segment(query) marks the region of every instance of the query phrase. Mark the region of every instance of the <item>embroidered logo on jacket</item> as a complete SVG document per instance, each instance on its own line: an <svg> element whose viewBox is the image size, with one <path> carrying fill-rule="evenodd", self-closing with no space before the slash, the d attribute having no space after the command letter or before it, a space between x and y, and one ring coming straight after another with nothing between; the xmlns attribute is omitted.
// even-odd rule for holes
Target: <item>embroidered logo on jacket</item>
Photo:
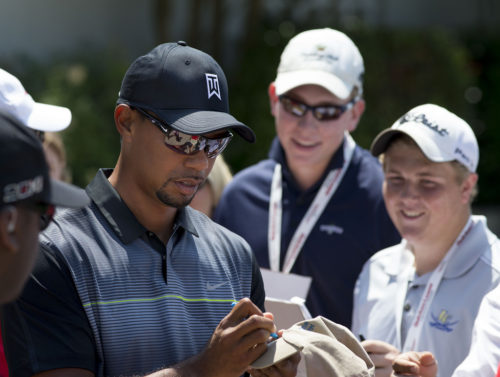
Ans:
<svg viewBox="0 0 500 377"><path fill-rule="evenodd" d="M320 231L325 232L329 235L332 235L333 233L342 234L344 230L344 229L338 226L331 224L321 224L319 228Z"/></svg>
<svg viewBox="0 0 500 377"><path fill-rule="evenodd" d="M432 313L431 312L432 321L429 322L430 326L431 326L438 329L439 330L449 332L453 331L453 326L454 326L460 321L452 321L450 320L454 317L449 314L447 310L443 309L438 316L437 316Z"/></svg>

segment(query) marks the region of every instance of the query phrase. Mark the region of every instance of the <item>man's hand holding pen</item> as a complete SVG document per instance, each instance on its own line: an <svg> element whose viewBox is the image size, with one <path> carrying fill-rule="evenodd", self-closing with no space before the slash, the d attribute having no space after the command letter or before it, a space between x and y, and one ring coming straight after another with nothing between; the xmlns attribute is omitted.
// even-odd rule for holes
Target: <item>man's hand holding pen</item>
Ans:
<svg viewBox="0 0 500 377"><path fill-rule="evenodd" d="M271 333L276 333L276 328L274 324L272 313L262 313L260 309L247 298L243 298L234 306L227 316L223 318L215 330L211 338L206 347L198 357L201 364L205 366L203 372L203 376L233 377L242 375L247 369L250 364L266 351L267 347L266 345Z"/></svg>

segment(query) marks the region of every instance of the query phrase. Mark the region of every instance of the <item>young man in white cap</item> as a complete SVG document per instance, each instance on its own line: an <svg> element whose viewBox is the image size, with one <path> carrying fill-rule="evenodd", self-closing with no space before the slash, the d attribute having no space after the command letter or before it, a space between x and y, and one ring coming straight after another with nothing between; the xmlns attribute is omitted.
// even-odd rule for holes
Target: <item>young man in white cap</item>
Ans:
<svg viewBox="0 0 500 377"><path fill-rule="evenodd" d="M121 137L121 151L114 169L101 169L86 189L93 202L79 211L66 211L57 216L41 237L41 252L33 273L20 299L2 308L6 353L12 377L34 375L76 377L103 376L170 376L239 377L265 349L268 338L276 329L271 315L264 313L264 293L261 275L248 245L238 236L211 221L208 217L187 206L209 173L218 154L222 152L235 132L251 143L255 138L253 131L229 114L228 90L224 72L212 57L179 41L160 45L134 61L125 74L114 114L115 125ZM293 376L296 360L278 371L278 376Z"/></svg>
<svg viewBox="0 0 500 377"><path fill-rule="evenodd" d="M44 146L46 159L50 169L50 174L52 178L63 180L68 180L66 165L65 148L61 136L55 132L64 130L70 125L72 117L71 111L65 107L35 102L32 97L25 89L20 81L14 76L8 72L0 68L0 111L4 111L10 114L19 120L25 125L32 129L42 142Z"/></svg>
<svg viewBox="0 0 500 377"><path fill-rule="evenodd" d="M25 125L39 132L54 132L61 131L68 127L71 122L71 112L69 108L42 103L35 102L31 96L25 89L20 81L14 76L8 72L0 68L0 111L4 111L11 114L18 119Z"/></svg>
<svg viewBox="0 0 500 377"><path fill-rule="evenodd" d="M475 194L478 177L476 173L479 157L478 145L473 131L465 121L442 107L426 103L411 110L375 138L370 151L376 156L382 155L385 178L383 188L384 199L390 216L403 238L402 243L376 253L364 266L356 285L355 293L352 331L365 337L363 344L378 369L377 376L389 376L392 371L392 361L400 351L428 350L434 353L439 363L439 377L449 377L466 356L470 347L473 325L482 297L500 282L500 243L496 236L488 230L484 216L471 216L471 202Z"/></svg>
<svg viewBox="0 0 500 377"><path fill-rule="evenodd" d="M282 53L276 79L269 87L271 112L274 117L277 134L270 151L270 158L240 172L226 188L215 212L215 220L245 238L252 247L260 266L275 271L313 277L306 305L313 316L320 315L349 327L351 319L353 286L364 262L377 250L397 243L400 239L386 212L381 194L382 170L378 161L366 151L355 144L349 133L355 130L365 108L365 103L362 97L364 68L362 56L353 42L342 32L326 28L306 31L292 38Z"/></svg>
<svg viewBox="0 0 500 377"><path fill-rule="evenodd" d="M44 139L48 131L52 132L64 130L71 123L71 113L68 108L35 102L25 89L20 81L14 76L8 72L0 68L0 111L10 114L26 126L33 129L35 133L44 144L45 154L50 171L51 177L54 177L53 170L60 165L59 160L54 158L54 154L51 149L47 148L47 144ZM7 374L0 330L0 377ZM62 149L64 147L61 142Z"/></svg>

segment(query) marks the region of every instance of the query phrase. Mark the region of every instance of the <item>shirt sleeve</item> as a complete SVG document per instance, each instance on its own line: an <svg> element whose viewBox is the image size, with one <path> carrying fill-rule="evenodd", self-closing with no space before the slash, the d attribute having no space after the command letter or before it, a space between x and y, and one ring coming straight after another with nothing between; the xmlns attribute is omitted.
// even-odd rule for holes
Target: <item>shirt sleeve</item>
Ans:
<svg viewBox="0 0 500 377"><path fill-rule="evenodd" d="M48 370L60 368L81 368L95 372L97 360L93 335L69 271L61 257L48 248L42 247L38 255L35 267L19 299L2 307L2 331L4 339L5 351L11 377L21 377L28 376Z"/></svg>
<svg viewBox="0 0 500 377"><path fill-rule="evenodd" d="M258 306L261 311L265 312L265 294L264 285L262 277L259 266L253 253L252 254L252 278L251 297L251 301L257 306Z"/></svg>
<svg viewBox="0 0 500 377"><path fill-rule="evenodd" d="M468 355L462 363L456 369L452 377L472 377L493 376L499 367L500 353L500 323L498 319L500 318L500 285L485 296L482 301L476 318L474 323L471 347Z"/></svg>

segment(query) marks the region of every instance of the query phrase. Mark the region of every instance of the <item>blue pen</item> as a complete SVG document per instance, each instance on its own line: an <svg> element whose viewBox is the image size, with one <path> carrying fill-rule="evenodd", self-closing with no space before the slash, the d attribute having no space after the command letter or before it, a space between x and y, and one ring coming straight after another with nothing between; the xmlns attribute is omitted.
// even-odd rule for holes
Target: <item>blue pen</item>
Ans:
<svg viewBox="0 0 500 377"><path fill-rule="evenodd" d="M273 332L269 334L271 335L270 336L275 339L278 339L278 337L277 333ZM237 303L237 301L233 301L231 304L231 307L234 307Z"/></svg>

